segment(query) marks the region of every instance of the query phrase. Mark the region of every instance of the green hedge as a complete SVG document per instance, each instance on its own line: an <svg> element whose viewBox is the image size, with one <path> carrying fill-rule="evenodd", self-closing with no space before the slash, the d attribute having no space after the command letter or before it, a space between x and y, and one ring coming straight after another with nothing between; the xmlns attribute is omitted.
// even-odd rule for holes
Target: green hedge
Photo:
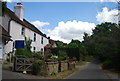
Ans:
<svg viewBox="0 0 120 81"><path fill-rule="evenodd" d="M74 58L74 56L77 60L78 62L80 59L80 53L79 48L69 48L65 47L67 48L62 47L58 47L56 48L52 48L52 53L55 55L59 56L59 51L65 51L66 52L68 57L70 58Z"/></svg>

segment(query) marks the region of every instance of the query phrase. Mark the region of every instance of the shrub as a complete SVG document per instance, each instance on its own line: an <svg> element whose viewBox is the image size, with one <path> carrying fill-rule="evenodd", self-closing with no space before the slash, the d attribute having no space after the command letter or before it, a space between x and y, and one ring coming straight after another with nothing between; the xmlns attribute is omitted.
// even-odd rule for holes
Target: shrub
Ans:
<svg viewBox="0 0 120 81"><path fill-rule="evenodd" d="M111 61L106 61L102 64L102 68L105 69L111 69L113 65Z"/></svg>
<svg viewBox="0 0 120 81"><path fill-rule="evenodd" d="M45 58L50 58L54 55L51 53L47 54L46 53Z"/></svg>
<svg viewBox="0 0 120 81"><path fill-rule="evenodd" d="M42 69L41 68L44 63L45 62L41 60L37 60L33 63L32 68L32 74L36 75L40 74L40 72Z"/></svg>
<svg viewBox="0 0 120 81"><path fill-rule="evenodd" d="M61 51L60 49L59 53L58 58L59 61L66 60L68 57L66 52L65 51Z"/></svg>
<svg viewBox="0 0 120 81"><path fill-rule="evenodd" d="M43 55L42 57L40 52L33 52L33 55L35 59L43 60L44 59Z"/></svg>
<svg viewBox="0 0 120 81"><path fill-rule="evenodd" d="M94 59L93 58L92 56L86 56L85 59L85 61L90 62Z"/></svg>
<svg viewBox="0 0 120 81"><path fill-rule="evenodd" d="M51 76L56 76L56 74L57 73L53 72L52 71Z"/></svg>
<svg viewBox="0 0 120 81"><path fill-rule="evenodd" d="M30 38L26 38L25 36L25 47L23 48L16 48L15 56L24 56L28 58L32 58L33 54L32 56L31 47L32 40Z"/></svg>

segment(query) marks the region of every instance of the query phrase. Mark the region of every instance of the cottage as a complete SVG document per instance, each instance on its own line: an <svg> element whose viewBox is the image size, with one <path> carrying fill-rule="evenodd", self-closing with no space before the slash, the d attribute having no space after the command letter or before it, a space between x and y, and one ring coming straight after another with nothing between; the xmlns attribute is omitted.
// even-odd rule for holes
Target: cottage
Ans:
<svg viewBox="0 0 120 81"><path fill-rule="evenodd" d="M13 51L14 47L14 42L17 40L24 40L24 36L26 36L26 37L31 39L32 41L32 46L31 44L32 48L31 51L44 51L44 45L45 47L48 43L49 45L49 41L45 34L44 34L33 25L31 23L24 19L23 14L24 16L24 8L22 4L21 3L17 3L14 7L14 12L7 8L6 11L5 15L2 17L0 17L2 19L2 23L0 23L1 25L4 29L5 30L9 33L7 34L11 36L11 39L12 41L7 42L4 47L3 57L4 55L5 57L7 53L8 55L8 53Z"/></svg>

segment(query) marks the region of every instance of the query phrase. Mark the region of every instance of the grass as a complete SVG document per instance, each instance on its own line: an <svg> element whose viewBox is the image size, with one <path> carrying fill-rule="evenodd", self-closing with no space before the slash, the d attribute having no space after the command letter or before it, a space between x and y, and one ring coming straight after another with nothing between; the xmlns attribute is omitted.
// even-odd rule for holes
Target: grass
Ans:
<svg viewBox="0 0 120 81"><path fill-rule="evenodd" d="M81 61L76 63L76 65L80 66L84 65L88 62L90 62L94 59L93 58L92 56L86 56L85 59L85 61Z"/></svg>
<svg viewBox="0 0 120 81"><path fill-rule="evenodd" d="M86 56L85 59L86 62L91 62L93 59L93 57L91 56Z"/></svg>
<svg viewBox="0 0 120 81"><path fill-rule="evenodd" d="M76 65L80 65L79 66L87 64L84 62L86 61L79 61L81 62L77 62Z"/></svg>
<svg viewBox="0 0 120 81"><path fill-rule="evenodd" d="M71 74L78 71L80 69L74 68L76 69L68 70L58 73L59 74L53 76L41 77L44 79L62 79L69 76Z"/></svg>

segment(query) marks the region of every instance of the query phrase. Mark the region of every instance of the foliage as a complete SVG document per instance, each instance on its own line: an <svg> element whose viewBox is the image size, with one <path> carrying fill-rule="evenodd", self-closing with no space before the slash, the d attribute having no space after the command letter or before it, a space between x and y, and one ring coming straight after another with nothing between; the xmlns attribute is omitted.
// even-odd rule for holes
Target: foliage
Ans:
<svg viewBox="0 0 120 81"><path fill-rule="evenodd" d="M57 75L54 71L53 73L52 71L51 76L56 76Z"/></svg>
<svg viewBox="0 0 120 81"><path fill-rule="evenodd" d="M31 45L32 41L29 37L28 40L25 36L25 47L23 48L17 48L15 54L17 56L24 56L28 58L34 57L33 56L31 50Z"/></svg>
<svg viewBox="0 0 120 81"><path fill-rule="evenodd" d="M105 65L107 65L106 60L107 62L109 61L113 62L112 63L113 68L117 70L119 70L120 66L120 58L119 60L120 56L120 45L119 47L120 43L120 28L117 24L113 23L105 22L107 23L104 23L97 25L93 31L93 35L89 36L87 36L89 35L85 33L84 35L84 39L83 44L84 44L89 55L93 55L98 58L99 58L100 61L104 63L105 61Z"/></svg>
<svg viewBox="0 0 120 81"><path fill-rule="evenodd" d="M24 50L23 48L17 48L15 52L15 56L24 56L24 52L23 54Z"/></svg>
<svg viewBox="0 0 120 81"><path fill-rule="evenodd" d="M62 41L56 41L58 46L59 47L63 47L67 45L67 43L63 43Z"/></svg>
<svg viewBox="0 0 120 81"><path fill-rule="evenodd" d="M67 57L68 58L68 57L72 59L73 58L75 57L75 59L76 57L79 62L80 58L80 52L78 46L77 48L73 48L63 47L59 47L55 48L52 48L52 53L54 53L58 56L61 56L59 55L61 51L62 52L64 51L65 55L64 53L62 56L64 55L64 57L60 57L57 59L64 59L62 58ZM66 55L67 53L67 56ZM62 53L61 53L61 54L62 54Z"/></svg>
<svg viewBox="0 0 120 81"><path fill-rule="evenodd" d="M56 55L55 57L52 53L48 53L50 54L46 54L45 57L45 61L48 62L53 62L57 61Z"/></svg>
<svg viewBox="0 0 120 81"><path fill-rule="evenodd" d="M41 72L43 69L42 67L45 65L45 62L43 60L35 60L35 62L33 63L33 65L32 65L32 74L34 74L34 75L40 75L41 74ZM45 68L44 69L45 69Z"/></svg>
<svg viewBox="0 0 120 81"><path fill-rule="evenodd" d="M58 59L59 61L63 60L67 60L68 57L66 52L61 50L60 50L58 55Z"/></svg>
<svg viewBox="0 0 120 81"><path fill-rule="evenodd" d="M77 62L76 65L85 65L85 61L79 61L81 62Z"/></svg>
<svg viewBox="0 0 120 81"><path fill-rule="evenodd" d="M69 48L77 48L79 46L75 43L70 43L66 46Z"/></svg>
<svg viewBox="0 0 120 81"><path fill-rule="evenodd" d="M104 63L103 61L102 68L105 69L110 69L114 67L112 67L113 65L111 61L105 61Z"/></svg>
<svg viewBox="0 0 120 81"><path fill-rule="evenodd" d="M44 58L45 57L41 56L41 52L33 52L33 55L35 59L43 60Z"/></svg>
<svg viewBox="0 0 120 81"><path fill-rule="evenodd" d="M90 62L94 59L93 58L92 56L86 56L85 59L85 61Z"/></svg>
<svg viewBox="0 0 120 81"><path fill-rule="evenodd" d="M32 45L31 47L32 40L29 38L25 37L25 49L28 49L26 50L31 51Z"/></svg>

